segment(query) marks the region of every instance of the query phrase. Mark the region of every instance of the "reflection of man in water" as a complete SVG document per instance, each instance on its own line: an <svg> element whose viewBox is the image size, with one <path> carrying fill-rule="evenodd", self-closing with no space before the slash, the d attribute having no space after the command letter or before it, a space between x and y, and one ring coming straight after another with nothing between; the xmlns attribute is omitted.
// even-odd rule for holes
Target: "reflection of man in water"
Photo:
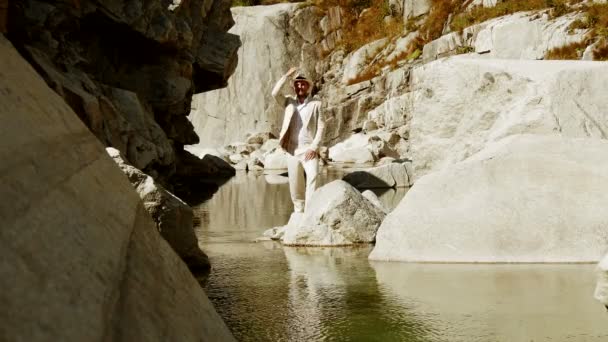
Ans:
<svg viewBox="0 0 608 342"><path fill-rule="evenodd" d="M279 92L289 77L296 73L297 68L291 68L277 83L272 91L272 95L280 105L285 107L284 117L279 139L280 144L288 153L288 169L290 190L295 212L303 212L306 203L317 187L318 163L318 151L325 125L323 120L320 101L313 99L310 95L312 84L303 74L297 74L293 79L293 86L296 96L280 96Z"/></svg>

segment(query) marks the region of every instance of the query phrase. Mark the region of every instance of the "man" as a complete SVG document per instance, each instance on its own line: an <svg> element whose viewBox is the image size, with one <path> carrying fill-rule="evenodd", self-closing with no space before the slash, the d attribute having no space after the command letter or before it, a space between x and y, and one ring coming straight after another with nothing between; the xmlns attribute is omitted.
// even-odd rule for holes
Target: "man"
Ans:
<svg viewBox="0 0 608 342"><path fill-rule="evenodd" d="M317 180L319 165L319 149L325 125L322 115L321 102L311 98L310 93L313 84L302 74L298 74L293 80L293 86L296 96L280 96L280 91L287 79L296 73L297 68L293 67L277 82L272 91L272 95L279 104L285 108L284 116L279 138L280 145L288 154L288 171L291 197L294 205L294 212L304 212L306 204L317 187Z"/></svg>

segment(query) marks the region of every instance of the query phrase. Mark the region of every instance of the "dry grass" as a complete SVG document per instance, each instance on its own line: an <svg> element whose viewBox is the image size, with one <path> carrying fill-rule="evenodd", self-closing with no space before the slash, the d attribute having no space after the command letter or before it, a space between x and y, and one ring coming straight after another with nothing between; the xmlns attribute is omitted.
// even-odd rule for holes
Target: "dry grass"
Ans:
<svg viewBox="0 0 608 342"><path fill-rule="evenodd" d="M523 11L528 11L545 9L550 8L552 17L558 17L572 11L571 6L582 0L506 0L493 7L487 7L477 6L468 11L455 15L450 26L453 31L461 31L465 28L475 24L480 23L495 18Z"/></svg>
<svg viewBox="0 0 608 342"><path fill-rule="evenodd" d="M388 4L388 0L323 0L319 7L330 7L334 5L339 5L345 9L344 28L342 41L339 45L348 53L354 51L366 44L382 38L392 38L403 33L404 28L402 20L396 19L389 23L384 23L384 18L390 15L390 10ZM365 14L360 13L366 8Z"/></svg>
<svg viewBox="0 0 608 342"><path fill-rule="evenodd" d="M546 59L568 59L575 60L580 58L586 46L595 41L599 42L597 46L594 50L594 60L604 61L608 60L608 43L606 43L608 39L608 4L592 4L590 5L584 5L580 7L583 17L574 21L569 28L572 31L576 29L582 29L589 30L586 36L585 42L569 45L551 50L545 56Z"/></svg>
<svg viewBox="0 0 608 342"><path fill-rule="evenodd" d="M599 61L608 61L608 42L604 39L602 39L598 47L596 47L593 51L594 56L594 60Z"/></svg>
<svg viewBox="0 0 608 342"><path fill-rule="evenodd" d="M370 66L361 73L355 77L355 78L348 81L346 85L351 85L370 80L379 75L381 68L377 65L374 65Z"/></svg>
<svg viewBox="0 0 608 342"><path fill-rule="evenodd" d="M440 37L450 14L460 12L463 6L464 0L432 0L432 4L431 9L426 19L419 29L422 39L420 43L424 44Z"/></svg>
<svg viewBox="0 0 608 342"><path fill-rule="evenodd" d="M584 51L588 44L587 42L576 42L567 45L549 50L545 55L545 59L550 60L569 60L580 59Z"/></svg>
<svg viewBox="0 0 608 342"><path fill-rule="evenodd" d="M575 20L570 26L570 30L577 29L591 29L590 35L600 37L608 37L608 4L593 4L589 6L582 6L581 9L584 18Z"/></svg>

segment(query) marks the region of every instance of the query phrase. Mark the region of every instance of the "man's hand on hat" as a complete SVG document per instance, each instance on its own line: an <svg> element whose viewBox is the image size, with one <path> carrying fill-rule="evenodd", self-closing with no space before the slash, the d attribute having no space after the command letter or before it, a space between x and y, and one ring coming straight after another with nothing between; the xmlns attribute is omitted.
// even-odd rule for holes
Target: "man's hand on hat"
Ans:
<svg viewBox="0 0 608 342"><path fill-rule="evenodd" d="M286 74L286 76L290 76L294 74L298 69L297 67L294 67L290 68Z"/></svg>

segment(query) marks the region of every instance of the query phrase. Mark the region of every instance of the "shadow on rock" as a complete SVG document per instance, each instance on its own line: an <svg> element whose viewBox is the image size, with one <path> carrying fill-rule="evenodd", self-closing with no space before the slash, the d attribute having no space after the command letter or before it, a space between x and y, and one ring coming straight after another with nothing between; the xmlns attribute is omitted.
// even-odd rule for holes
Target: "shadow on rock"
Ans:
<svg viewBox="0 0 608 342"><path fill-rule="evenodd" d="M235 173L234 168L221 158L208 154L201 159L186 151L180 151L178 154L176 174L171 181L174 187L175 194L191 206L195 206L204 202L209 199L218 191L219 187L227 182Z"/></svg>

